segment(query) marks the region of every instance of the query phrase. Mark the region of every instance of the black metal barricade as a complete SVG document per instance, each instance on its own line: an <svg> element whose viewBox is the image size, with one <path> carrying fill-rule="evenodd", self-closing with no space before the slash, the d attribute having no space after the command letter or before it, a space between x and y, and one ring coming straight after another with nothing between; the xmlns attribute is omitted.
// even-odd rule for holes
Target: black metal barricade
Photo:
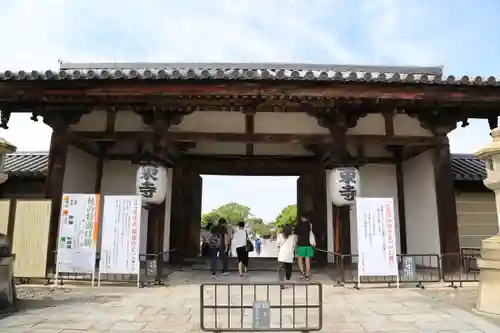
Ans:
<svg viewBox="0 0 500 333"><path fill-rule="evenodd" d="M424 283L441 282L441 274L440 257L436 254L397 254L399 273L399 283L414 283L416 287L423 288ZM397 283L397 276L364 276L360 277L360 281L358 281L358 255L352 255L334 254L334 273L335 279L339 285L352 284L358 288L358 282L362 284L374 284L387 283L389 286Z"/></svg>
<svg viewBox="0 0 500 333"><path fill-rule="evenodd" d="M477 265L477 261L481 256L480 252L475 249L465 248L460 253L452 254L443 254L441 258L442 264L442 278L443 282L448 282L450 287L457 288L456 284L462 288L464 282L478 282L480 273Z"/></svg>
<svg viewBox="0 0 500 333"><path fill-rule="evenodd" d="M321 283L305 283L289 282L285 284L279 283L209 283L200 285L200 326L203 331L211 332L309 332L322 330L323 308L322 287Z"/></svg>
<svg viewBox="0 0 500 333"><path fill-rule="evenodd" d="M168 270L168 265L164 260L165 255L178 250L176 249L151 254L139 254L140 276L139 278L140 286L151 285L163 285L166 277L170 274L172 270ZM47 273L45 279L45 284L49 284L53 281L62 286L65 281L82 282L92 282L92 273L74 273L56 272L56 265L47 267ZM101 274L100 279L101 282L129 283L137 283L137 275L133 274ZM40 280L40 278L26 277L15 277L21 284L27 284ZM100 260L100 254L96 253L96 265L94 281L98 280ZM58 275L56 280L56 275Z"/></svg>

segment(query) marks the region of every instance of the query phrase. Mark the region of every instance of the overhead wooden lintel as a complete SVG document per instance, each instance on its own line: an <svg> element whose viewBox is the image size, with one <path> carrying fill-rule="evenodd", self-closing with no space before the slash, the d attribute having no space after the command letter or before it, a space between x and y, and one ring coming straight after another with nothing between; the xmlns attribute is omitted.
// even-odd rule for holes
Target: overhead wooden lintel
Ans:
<svg viewBox="0 0 500 333"><path fill-rule="evenodd" d="M255 133L251 134L247 133L211 133L189 132L168 132L168 139L173 142L181 142L185 141L189 142L210 141L253 143L259 142L280 143L319 143L319 144L332 142L332 136L329 134L283 134L279 133L271 134ZM432 145L439 142L439 138L428 136L403 136L395 135L391 137L383 135L347 135L347 142L353 142L358 143L363 141L381 143L388 145ZM82 140L99 140L104 141L131 140L135 139L145 141L154 139L155 135L154 131L145 132L143 131L139 132L133 131L109 133L84 131L78 132L72 131L67 134L69 139L73 141Z"/></svg>

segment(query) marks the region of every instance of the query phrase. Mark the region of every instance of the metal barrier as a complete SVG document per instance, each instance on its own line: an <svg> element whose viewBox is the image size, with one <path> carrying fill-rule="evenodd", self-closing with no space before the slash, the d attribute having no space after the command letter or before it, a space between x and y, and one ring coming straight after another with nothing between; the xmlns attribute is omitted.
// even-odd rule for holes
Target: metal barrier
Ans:
<svg viewBox="0 0 500 333"><path fill-rule="evenodd" d="M139 254L140 276L140 286L143 287L146 285L163 285L165 278L174 270L167 271L168 264L164 262L164 256L179 249L174 249L153 254ZM60 285L63 285L65 281L84 282L92 282L92 273L73 273L59 272L56 280L56 265L48 266L46 276L44 280L45 284L51 284L51 282L56 282ZM101 274L101 282L137 283L137 275L133 274ZM41 278L16 277L17 281L22 284L28 284ZM94 280L97 280L97 274L99 273L100 255L98 252L96 258L96 268Z"/></svg>
<svg viewBox="0 0 500 333"><path fill-rule="evenodd" d="M222 332L307 332L318 331L322 329L323 312L322 283L302 283L294 282L278 283L209 283L200 285L200 324L202 331L215 333Z"/></svg>
<svg viewBox="0 0 500 333"><path fill-rule="evenodd" d="M477 265L477 260L475 260L481 256L481 250L482 249L478 248L465 247L460 249L460 254L463 259L462 262L463 267L470 271L479 271L479 267Z"/></svg>
<svg viewBox="0 0 500 333"><path fill-rule="evenodd" d="M404 255L398 254L399 280L400 283L414 283L418 288L423 288L424 283L441 282L441 274L440 257L436 254L406 254ZM358 255L344 255L334 254L336 257L334 267L336 279L339 285L354 284L358 288ZM361 284L386 283L390 286L397 283L397 276L362 276L360 279Z"/></svg>
<svg viewBox="0 0 500 333"><path fill-rule="evenodd" d="M450 287L457 288L456 284L462 287L464 282L475 282L479 281L479 275L480 273L477 265L477 261L480 257L480 252L475 252L465 250L455 254L442 254L442 281L450 283Z"/></svg>

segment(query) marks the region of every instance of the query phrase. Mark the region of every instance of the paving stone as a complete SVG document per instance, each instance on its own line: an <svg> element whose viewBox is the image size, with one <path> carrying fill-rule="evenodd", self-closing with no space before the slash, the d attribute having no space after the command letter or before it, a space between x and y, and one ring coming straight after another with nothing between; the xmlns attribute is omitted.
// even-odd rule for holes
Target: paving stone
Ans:
<svg viewBox="0 0 500 333"><path fill-rule="evenodd" d="M146 325L148 323L140 322L126 322L122 321L114 324L110 329L111 332L117 331L124 332L138 332L142 330Z"/></svg>
<svg viewBox="0 0 500 333"><path fill-rule="evenodd" d="M52 298L65 300L60 302L50 301L50 307L39 306L44 303L40 300L30 308L0 320L0 331L14 332L108 332L200 332L200 284L211 279L205 272L175 272L169 280L169 286L138 289L133 287L67 288L63 290L55 288L49 290ZM370 289L365 285L360 291L349 288L334 287L330 279L318 274L313 278L323 283L323 332L407 332L433 333L442 332L480 333L500 332L500 328L478 316L439 302L418 291L407 289ZM278 285L256 288L255 299L267 300L274 305L313 305L318 301L319 289L315 286L310 286L306 297L306 285L302 284L293 289L281 290ZM207 287L203 291L205 305L214 305L217 293L217 303L236 306L252 306L254 298L254 286L236 287ZM252 309L217 310L204 309L203 318L206 327L252 327ZM319 309L284 309L271 311L271 327L314 326L319 324ZM254 273L246 282L276 281L274 273ZM240 282L239 278L233 275L216 280L220 282ZM32 295L42 294L46 298L48 293L35 291Z"/></svg>

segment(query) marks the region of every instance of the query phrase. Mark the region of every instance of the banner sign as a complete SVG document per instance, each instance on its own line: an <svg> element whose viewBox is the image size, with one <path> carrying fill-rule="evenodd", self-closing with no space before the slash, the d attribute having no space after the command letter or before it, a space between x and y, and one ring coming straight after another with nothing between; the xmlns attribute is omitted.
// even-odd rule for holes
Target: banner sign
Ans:
<svg viewBox="0 0 500 333"><path fill-rule="evenodd" d="M367 198L357 197L356 201L358 244L358 276L398 276L398 268L394 214L394 202L393 198Z"/></svg>
<svg viewBox="0 0 500 333"><path fill-rule="evenodd" d="M139 258L140 236L141 212L141 195L112 195L110 196L105 196L104 201L102 231L101 258L100 263L99 274L135 274L139 275Z"/></svg>
<svg viewBox="0 0 500 333"><path fill-rule="evenodd" d="M61 273L95 273L95 265L97 238L97 232L99 228L99 195L95 194L64 194L62 198L57 251L57 261L56 274Z"/></svg>

